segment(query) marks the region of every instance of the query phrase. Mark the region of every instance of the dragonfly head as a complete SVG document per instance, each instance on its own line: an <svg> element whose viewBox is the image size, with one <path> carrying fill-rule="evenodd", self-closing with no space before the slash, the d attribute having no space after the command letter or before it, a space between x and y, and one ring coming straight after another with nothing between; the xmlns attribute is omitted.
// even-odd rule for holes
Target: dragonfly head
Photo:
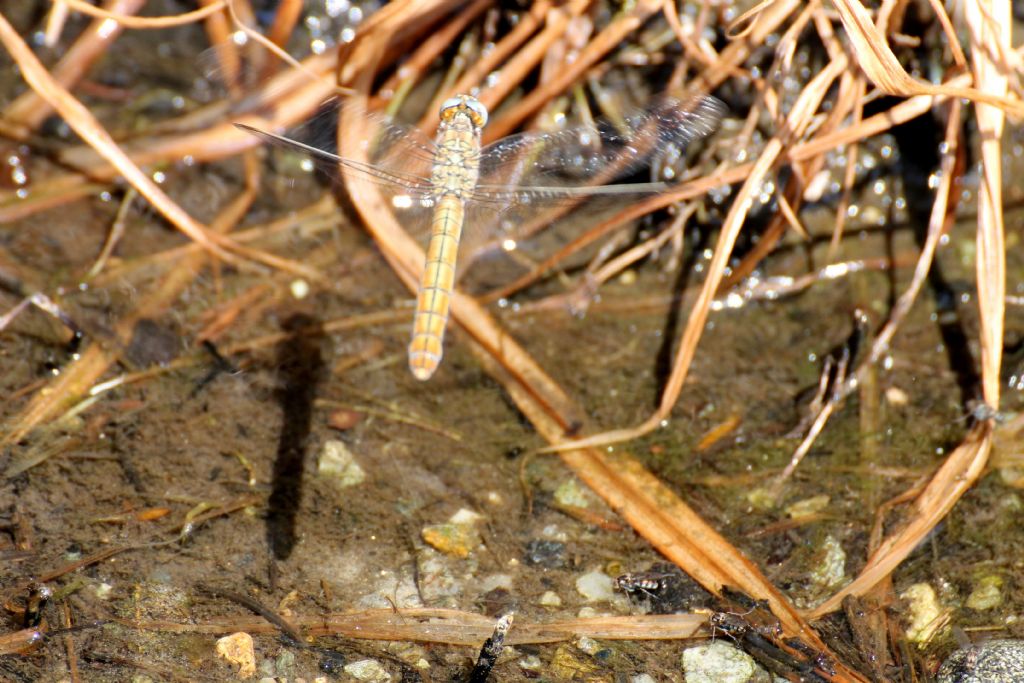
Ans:
<svg viewBox="0 0 1024 683"><path fill-rule="evenodd" d="M456 115L461 113L469 116L473 123L477 128L481 128L487 123L488 117L488 112L485 106L474 97L466 95L458 95L445 101L441 106L439 116L442 121L451 121Z"/></svg>

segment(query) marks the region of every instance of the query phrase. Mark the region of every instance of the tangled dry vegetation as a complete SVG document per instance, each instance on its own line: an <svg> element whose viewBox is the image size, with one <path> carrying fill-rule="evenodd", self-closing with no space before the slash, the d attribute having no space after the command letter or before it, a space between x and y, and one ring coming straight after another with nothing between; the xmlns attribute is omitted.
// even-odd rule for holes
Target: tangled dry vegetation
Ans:
<svg viewBox="0 0 1024 683"><path fill-rule="evenodd" d="M713 594L729 586L765 602L787 637L797 637L815 652L830 652L812 622L842 608L845 598L886 603L889 575L947 514L986 469L999 404L1006 277L1001 169L1004 122L1022 116L1021 52L1010 44L1011 2L962 1L951 16L939 1L886 0L866 6L858 0L695 3L681 14L672 0L535 2L515 9L489 0L392 2L368 16L348 42L289 64L267 59L255 84L247 81L245 50L288 47L303 3L280 0L269 24L258 30L247 0L204 0L194 12L160 17L137 17L143 0L108 0L101 9L79 0L53 0L42 36L59 43L67 16L86 12L107 29L81 31L56 62L44 64L5 11L0 14L0 40L29 88L0 110L0 131L9 141L52 156L60 170L0 193L0 223L10 224L119 186L126 206L138 197L188 238L190 243L129 260L111 258L124 225L118 222L87 277L94 291L145 270L133 307L99 337L85 333L80 352L57 375L22 386L8 401L1 443L13 454L4 476L12 478L71 446L50 442L63 418L88 413L110 390L202 361L199 351L151 368L122 365L140 320L164 316L200 272L256 269L278 284L300 278L316 289L324 286L328 252L287 259L273 248L275 236L297 224L330 223L331 199L255 228L236 229L259 195L262 166L257 139L234 127L238 123L281 132L310 118L326 98L339 95L360 105L340 110L338 140L361 139L364 120L345 112L399 109L411 92L431 91L429 112L453 93L474 92L492 112L485 142L518 131L571 100L582 106L637 83L691 97L716 94L727 101L739 131L727 155L713 147L683 180L663 193L622 208L539 262L512 284L477 297L456 290L450 309L463 343L573 472L649 543ZM811 611L801 611L747 558L620 446L671 421L715 301L749 274L791 233L807 237L802 211L830 152L845 148L848 169L834 201L833 256L841 254L859 147L903 122L930 114L946 122L929 222L910 284L899 294L869 348L832 376L807 438L792 459L795 468L835 408L883 358L924 283L933 258L956 213L959 181L967 169L967 119L977 131L978 189L976 260L982 405L964 439L929 477L881 512L856 577ZM487 304L522 292L590 246L614 239L640 217L702 198L721 187L731 187L697 296L686 299L685 324L656 408L641 423L603 431L586 419L587 412L506 330ZM222 100L114 138L80 96L91 69L126 33L203 22L228 95ZM295 618L290 625L309 635L323 634L475 644L490 634L490 621L465 613L419 610L399 624L389 612ZM240 157L246 184L205 223L174 202L153 178L153 170L169 164L210 162ZM543 642L582 632L609 638L678 638L697 632L701 619L625 617L605 623L515 624L507 642ZM396 276L414 292L425 255L380 199L364 188L352 206ZM8 310L4 329L29 305L62 316L59 294L33 285L50 279L21 266L16 253L0 251ZM221 340L282 288L255 286L188 325L199 330L192 345ZM588 287L599 286L671 241L668 231L615 250L587 271ZM752 250L733 254L752 207L768 186L774 210ZM85 144L76 148L46 144L42 126L52 114L58 114ZM324 324L325 333L406 319L406 312L390 310ZM831 657L819 660L815 675L833 681L864 681L870 676ZM235 621L180 625L181 631L278 631L280 624ZM273 345L299 331L224 343L218 351L229 358ZM4 653L27 652L43 636L37 625L0 636ZM105 550L32 579L37 588L88 564L106 561L123 547ZM173 542L188 519L153 536L147 543ZM204 515L226 514L258 502L246 499ZM884 525L886 511L898 505L903 514L898 525ZM230 38L244 27L250 38L244 49ZM356 162L365 149L341 145ZM884 613L870 627L885 633Z"/></svg>

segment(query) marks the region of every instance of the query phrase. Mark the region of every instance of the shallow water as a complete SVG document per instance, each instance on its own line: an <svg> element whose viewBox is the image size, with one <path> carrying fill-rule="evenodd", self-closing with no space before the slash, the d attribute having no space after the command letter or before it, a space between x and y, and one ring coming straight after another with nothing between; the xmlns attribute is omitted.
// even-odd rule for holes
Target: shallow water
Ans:
<svg viewBox="0 0 1024 683"><path fill-rule="evenodd" d="M186 242L137 200L127 213L125 233L103 275L79 287L100 250L120 204L116 194L95 196L0 227L0 273L26 291L42 291L59 303L85 334L82 345L73 348L67 328L32 307L0 334L2 410L8 430L31 399L96 352L119 360L95 382L169 365L101 395L96 402L3 450L4 468L40 463L0 483L0 580L7 605L3 633L14 632L30 580L107 549L123 551L47 582L57 593L43 613L51 628L62 627L66 607L74 625L115 618L190 623L251 614L236 601L201 590L199 584L250 596L288 619L375 607L450 607L494 616L514 608L517 621L551 621L591 614L633 614L650 606L617 592L594 600L576 582L595 571L612 578L664 561L552 457L526 455L544 443L467 350L460 330L450 336L442 369L428 384L415 381L405 363L412 300L364 234L328 204L294 227L255 240L254 246L322 269L326 283L299 282L294 275L210 267L207 259L145 261ZM816 605L862 567L877 506L922 481L960 441L968 426L963 388L978 357L973 280L973 205L969 197L939 259L943 277L922 294L881 367L833 417L773 508L754 494L785 466L799 440L786 435L802 420L826 356L850 338L855 308L865 310L874 332L910 278L919 214L894 212L908 183L928 183L904 152L907 180L896 180L899 167L883 166L887 192L865 181L843 245L843 259L896 258L902 267L820 282L804 293L713 314L682 396L666 427L626 447L746 554L801 608ZM605 428L637 424L651 413L702 273L711 227L688 230L681 270L663 272L666 255L606 284L583 318L535 303L565 288L554 276L493 310L534 357ZM893 575L893 595L927 582L957 627L1020 638L1019 550L1024 542L1014 471L1007 466L988 474ZM82 680L223 680L233 669L214 654L215 636L145 630L110 623L71 634ZM314 647L298 647L270 634L256 637L257 675L314 678L368 657L380 661L396 680L448 680L469 671L476 648L318 637ZM492 680L563 677L574 668L595 680L617 680L647 671L658 680L679 676L683 642L605 641L592 653L578 643L519 647L500 661ZM241 164L229 161L165 168L164 189L196 217L207 222L240 191ZM325 191L300 170L264 168L260 195L245 222L257 226L314 203ZM811 247L792 237L766 262L764 275L800 274L825 264L832 212L814 207L801 214L816 240ZM0 671L11 680L58 680L68 675L67 644L55 638L30 655L0 658ZM1024 288L1019 211L1007 212L1009 291ZM914 657L930 671L955 642L946 632ZM1007 308L1007 351L1020 348L1024 326L1016 307ZM199 523L178 541L183 522L211 510L224 513ZM1018 435L1006 431L998 455L1016 455ZM700 441L725 422L736 426L704 449ZM1020 410L1021 393L1007 389L1001 411ZM96 101L96 109L117 128L117 105ZM906 601L885 606L895 618L909 620ZM34 181L57 171L36 159ZM5 312L19 301L7 288L0 295ZM471 531L453 539L453 516ZM157 77L139 63L132 78ZM1019 172L1021 158L1010 153L1006 164ZM200 344L203 331L222 359ZM970 600L985 585L992 600ZM194 30L182 44L203 45ZM1008 354L1007 381L1019 359ZM487 270L471 287L502 271Z"/></svg>

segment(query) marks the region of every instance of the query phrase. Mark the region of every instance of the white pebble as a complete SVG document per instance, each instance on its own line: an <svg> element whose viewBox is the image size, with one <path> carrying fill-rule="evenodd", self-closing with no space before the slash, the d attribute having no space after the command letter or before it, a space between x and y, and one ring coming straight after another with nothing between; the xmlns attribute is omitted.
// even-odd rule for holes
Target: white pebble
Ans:
<svg viewBox="0 0 1024 683"><path fill-rule="evenodd" d="M584 575L577 579L576 584L576 589L588 602L611 601L614 597L614 583L612 577L600 571L596 570Z"/></svg>

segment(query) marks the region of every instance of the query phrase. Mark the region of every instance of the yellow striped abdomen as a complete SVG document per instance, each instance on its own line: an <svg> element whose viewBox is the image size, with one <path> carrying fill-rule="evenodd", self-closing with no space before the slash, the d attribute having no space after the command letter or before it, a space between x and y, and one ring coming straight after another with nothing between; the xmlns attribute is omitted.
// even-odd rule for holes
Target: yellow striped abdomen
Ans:
<svg viewBox="0 0 1024 683"><path fill-rule="evenodd" d="M430 240L427 251L426 262L418 293L412 336L408 351L410 368L414 376L420 380L428 380L439 366L443 353L443 337L448 318L452 291L454 286L457 252L462 229L464 213L462 200L452 195L443 195L439 201L433 215Z"/></svg>

